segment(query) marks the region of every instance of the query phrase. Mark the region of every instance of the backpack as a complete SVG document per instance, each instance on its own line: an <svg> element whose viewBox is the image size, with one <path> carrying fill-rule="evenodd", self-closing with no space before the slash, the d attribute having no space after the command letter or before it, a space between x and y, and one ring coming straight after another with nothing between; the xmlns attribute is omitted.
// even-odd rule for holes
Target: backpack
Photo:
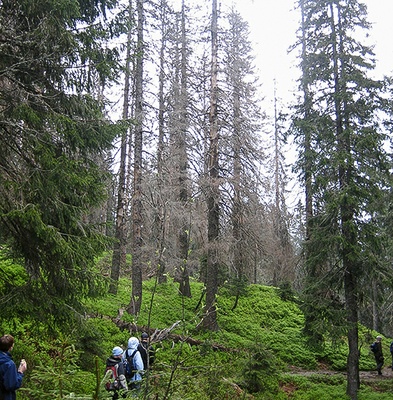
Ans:
<svg viewBox="0 0 393 400"><path fill-rule="evenodd" d="M374 343L370 345L370 348L373 353L376 353L377 351L377 345L378 344Z"/></svg>
<svg viewBox="0 0 393 400"><path fill-rule="evenodd" d="M115 391L120 389L121 387L120 381L118 377L118 365L120 364L116 364L111 366L107 366L105 372L105 378L106 380L105 387L107 391Z"/></svg>
<svg viewBox="0 0 393 400"><path fill-rule="evenodd" d="M128 353L129 349L127 349L126 352L124 362L124 368L126 380L129 381L133 378L137 369L134 362L134 357L136 353L138 350L136 349L129 357Z"/></svg>
<svg viewBox="0 0 393 400"><path fill-rule="evenodd" d="M390 351L392 354L393 356L393 342L391 342L390 347Z"/></svg>

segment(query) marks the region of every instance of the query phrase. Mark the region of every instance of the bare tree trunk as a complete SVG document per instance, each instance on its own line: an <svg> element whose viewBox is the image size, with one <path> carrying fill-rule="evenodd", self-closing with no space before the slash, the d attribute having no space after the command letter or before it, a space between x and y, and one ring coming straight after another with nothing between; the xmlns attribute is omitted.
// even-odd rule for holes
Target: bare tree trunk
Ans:
<svg viewBox="0 0 393 400"><path fill-rule="evenodd" d="M131 300L127 310L131 315L137 315L140 311L142 299L142 226L143 222L142 211L142 190L143 146L143 61L144 39L143 35L144 25L144 0L137 0L137 38L135 82L135 116L136 124L135 129L134 152L134 189L132 201L132 230L133 234L132 241L132 289Z"/></svg>
<svg viewBox="0 0 393 400"><path fill-rule="evenodd" d="M157 158L158 183L157 184L157 203L154 220L154 235L156 243L158 256L157 259L157 271L158 283L163 283L167 281L165 270L166 269L164 255L163 257L165 246L165 206L163 200L163 182L164 176L163 172L164 156L164 136L165 119L164 116L165 107L164 94L164 88L165 74L164 72L166 40L166 27L167 23L165 19L166 12L165 8L166 2L165 0L161 0L161 44L159 60L160 65L159 80L159 88L158 99L159 103L158 118L158 135Z"/></svg>
<svg viewBox="0 0 393 400"><path fill-rule="evenodd" d="M276 82L274 82L274 171L275 193L275 203L273 221L273 225L275 240L279 239L280 235L281 214L280 205L280 189L279 166L279 153L278 134L277 107L276 86ZM278 250L276 246L276 254L277 256L273 262L273 273L272 286L278 286L279 282L280 270L282 268L282 264L283 260L279 253L279 248Z"/></svg>
<svg viewBox="0 0 393 400"><path fill-rule="evenodd" d="M188 260L189 242L190 229L186 212L188 208L188 191L187 187L188 173L188 160L186 148L186 138L188 122L187 119L187 102L188 98L187 93L187 51L186 34L185 11L185 5L184 0L182 0L181 21L181 72L179 114L180 119L179 130L179 199L182 206L181 226L178 238L179 244L179 257L182 262L181 268L180 283L179 289L181 294L191 298L191 289L189 281L189 275L187 265Z"/></svg>
<svg viewBox="0 0 393 400"><path fill-rule="evenodd" d="M116 219L115 240L112 257L111 278L111 282L109 288L109 293L113 294L117 294L118 282L120 275L120 271L123 270L126 264L126 250L127 228L127 204L126 195L127 191L126 170L127 151L128 129L123 132L121 137L120 160L117 197ZM129 119L130 80L131 72L130 70L132 30L130 22L127 40L126 62L125 69L125 79L123 105L123 112L122 117L124 121ZM129 17L131 20L132 6L132 1L130 0L129 5Z"/></svg>
<svg viewBox="0 0 393 400"><path fill-rule="evenodd" d="M208 157L209 181L207 198L208 216L208 249L206 281L206 299L205 316L203 326L208 329L213 330L218 330L216 307L216 296L218 289L218 275L219 257L218 250L219 228L219 184L218 180L219 176L218 143L219 142L218 133L217 103L218 95L218 62L217 57L218 51L217 28L218 17L217 12L217 0L212 0L212 12L211 35L212 55L211 64L211 95L209 121L210 123L210 132Z"/></svg>
<svg viewBox="0 0 393 400"><path fill-rule="evenodd" d="M239 72L235 66L233 73L233 80L232 85L234 89L233 98L233 109L234 117L232 138L233 154L233 189L234 191L232 217L232 231L234 243L234 265L236 272L236 277L238 281L235 301L232 310L236 309L240 295L241 282L244 276L244 245L242 231L242 213L243 211L242 206L241 185L240 183L242 170L241 163L241 146L240 109L240 102L239 89L240 83L239 76ZM234 54L238 54L238 49L233 49Z"/></svg>

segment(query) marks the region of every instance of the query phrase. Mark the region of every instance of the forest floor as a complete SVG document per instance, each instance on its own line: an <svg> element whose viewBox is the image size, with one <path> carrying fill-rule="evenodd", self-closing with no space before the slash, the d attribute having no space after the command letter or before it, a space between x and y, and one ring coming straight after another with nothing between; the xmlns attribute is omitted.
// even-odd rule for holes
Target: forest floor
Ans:
<svg viewBox="0 0 393 400"><path fill-rule="evenodd" d="M313 375L339 375L346 376L346 372L342 371L335 371L328 369L325 365L321 364L317 370L312 371L292 366L290 366L290 373L294 375L310 376ZM378 375L378 373L376 370L366 371L360 371L359 373L360 377L360 381L367 381L378 380L393 379L393 371L390 365L385 365L382 370L382 375Z"/></svg>
<svg viewBox="0 0 393 400"><path fill-rule="evenodd" d="M392 369L390 365L386 366L382 370L382 375L378 375L377 370L369 371L360 371L360 382L368 386L373 388L377 391L381 391L380 388L384 383L390 381L393 377L393 373ZM303 369L298 367L290 366L289 369L290 369L289 373L293 375L299 375L308 377L317 375L330 376L341 376L346 380L346 372L340 371L334 371L329 369L326 365L320 364L318 369L313 371ZM281 388L288 396L289 399L297 389L296 385L292 383L285 383Z"/></svg>

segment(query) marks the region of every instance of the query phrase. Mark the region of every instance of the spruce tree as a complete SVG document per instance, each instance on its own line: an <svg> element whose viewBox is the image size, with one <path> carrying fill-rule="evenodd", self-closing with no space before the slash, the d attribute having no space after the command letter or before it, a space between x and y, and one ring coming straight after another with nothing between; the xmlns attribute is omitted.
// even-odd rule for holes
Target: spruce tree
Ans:
<svg viewBox="0 0 393 400"><path fill-rule="evenodd" d="M8 295L16 290L21 291L27 301L15 303L2 301L2 311L12 313L27 305L34 306L38 317L48 319L49 314L55 319L66 319L70 312L80 309L80 298L99 289L97 275L93 269L95 258L105 247L106 240L95 226L88 223L90 213L94 207L98 207L104 198L106 179L96 160L101 161L110 147L115 133L105 119L103 105L90 94L95 83L108 83L113 75L117 53L100 47L108 38L104 27L105 19L96 20L106 7L104 2L55 1L39 2L6 0L0 3L0 45L2 56L0 62L0 136L1 144L0 191L0 217L1 247L26 269L25 285L9 281L1 295Z"/></svg>
<svg viewBox="0 0 393 400"><path fill-rule="evenodd" d="M311 323L308 328L315 331L335 333L327 326L333 326L337 336L345 332L348 340L347 383L347 393L351 399L356 399L359 386L358 310L362 279L368 268L374 268L364 260L365 248L373 245L367 238L366 232L374 228L372 218L376 199L380 198L389 186L388 159L383 147L385 138L378 117L381 107L382 83L369 78L369 72L375 67L372 48L366 46L361 39L356 39L370 27L366 19L367 14L365 5L355 0L336 1L331 0L319 1L302 0L300 4L303 12L302 41L303 47L301 63L304 76L302 86L304 97L297 137L301 145L303 173L309 185L311 178L312 212L308 211L308 234L305 251L307 272L309 277L305 291L305 311ZM312 165L307 161L312 154L316 155Z"/></svg>
<svg viewBox="0 0 393 400"><path fill-rule="evenodd" d="M223 190L223 203L229 206L223 208L223 227L227 225L228 249L229 257L222 257L223 261L230 266L229 276L234 284L236 294L235 307L245 283L252 281L253 273L251 266L252 262L255 237L260 233L251 228L250 216L258 205L255 201L259 195L260 175L258 165L262 156L259 136L263 119L259 99L257 95L258 82L254 69L254 62L248 24L241 16L238 11L232 8L222 24L227 24L226 29L222 29L222 62L220 66L223 77L223 86L220 97L221 144L222 162L221 173L227 184L223 185L227 190Z"/></svg>

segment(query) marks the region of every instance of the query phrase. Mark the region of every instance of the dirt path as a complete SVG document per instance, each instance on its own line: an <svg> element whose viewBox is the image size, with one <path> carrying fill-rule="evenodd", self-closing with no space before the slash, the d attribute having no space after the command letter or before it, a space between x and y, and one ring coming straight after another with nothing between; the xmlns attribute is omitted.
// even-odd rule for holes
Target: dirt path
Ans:
<svg viewBox="0 0 393 400"><path fill-rule="evenodd" d="M391 381L393 378L393 371L389 366L385 366L382 371L382 375L378 375L377 371L360 371L360 382L374 388L378 391L379 384L385 381ZM290 371L289 373L294 375L309 376L321 375L330 376L342 376L343 379L346 380L346 372L333 371L328 369L325 365L320 365L319 369L314 371L304 370L300 368L292 366L289 367ZM281 386L281 390L287 394L289 400L297 389L296 384L288 382Z"/></svg>
<svg viewBox="0 0 393 400"><path fill-rule="evenodd" d="M377 371L360 371L359 376L360 374L360 381L367 381L378 380L393 379L393 372L390 366L385 366L382 370L382 375L378 375ZM312 371L306 370L296 367L290 366L290 374L306 376L317 375L339 375L346 376L346 372L338 371L333 371L325 368L321 368L317 370Z"/></svg>

